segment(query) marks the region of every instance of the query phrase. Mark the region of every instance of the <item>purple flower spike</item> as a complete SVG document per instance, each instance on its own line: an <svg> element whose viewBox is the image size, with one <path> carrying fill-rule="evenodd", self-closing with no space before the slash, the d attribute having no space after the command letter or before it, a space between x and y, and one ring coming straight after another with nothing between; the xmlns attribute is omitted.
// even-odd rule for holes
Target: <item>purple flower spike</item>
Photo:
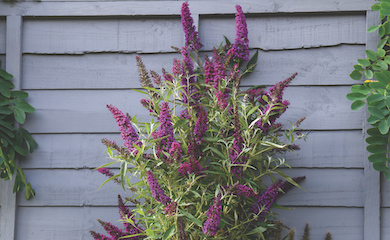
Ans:
<svg viewBox="0 0 390 240"><path fill-rule="evenodd" d="M181 12L181 21L185 35L185 46L189 46L191 51L195 51L199 50L202 46L203 45L199 42L200 40L199 36L198 38L198 33L195 29L194 22L191 16L190 10L189 9L188 2L184 2L182 5Z"/></svg>
<svg viewBox="0 0 390 240"><path fill-rule="evenodd" d="M203 229L203 233L208 236L213 236L216 234L220 220L220 216L222 208L221 203L220 195L218 195L218 196L214 198L213 203L209 208L207 214L206 214L208 218L204 224Z"/></svg>
<svg viewBox="0 0 390 240"><path fill-rule="evenodd" d="M248 32L245 15L244 14L241 7L242 6L236 5L236 9L237 11L235 21L236 19L236 37L235 42L233 46L228 52L229 55L233 55L234 58L238 58L248 62L249 58L249 47Z"/></svg>
<svg viewBox="0 0 390 240"><path fill-rule="evenodd" d="M169 107L168 102L164 102L161 106L160 112L159 119L160 124L158 132L153 136L156 138L160 138L167 137L163 139L162 139L158 145L157 146L157 156L161 155L162 159L161 160L167 163L171 163L171 159L167 159L163 152L169 152L171 146L173 142L175 142L173 131L173 127L172 123L170 110Z"/></svg>
<svg viewBox="0 0 390 240"><path fill-rule="evenodd" d="M283 180L279 179L268 188L267 189L258 199L256 204L254 205L254 209L253 209L255 214L259 214L260 216L268 214L270 210L271 206L279 195L279 190L283 185L282 181ZM263 211L259 213L259 212L263 206L264 207ZM264 220L260 217L260 221Z"/></svg>
<svg viewBox="0 0 390 240"><path fill-rule="evenodd" d="M167 196L166 195L151 171L150 170L146 172L147 176L147 181L151 191L152 195L155 199L155 200L164 204L164 205L168 205L171 201L171 199Z"/></svg>
<svg viewBox="0 0 390 240"><path fill-rule="evenodd" d="M136 148L132 145L135 144L139 146L142 146L142 142L139 141L139 137L138 135L131 124L129 117L123 114L119 109L112 105L107 105L107 107L113 115L121 132L121 139L125 141L124 145L126 146L133 155L137 155L138 151L137 152Z"/></svg>

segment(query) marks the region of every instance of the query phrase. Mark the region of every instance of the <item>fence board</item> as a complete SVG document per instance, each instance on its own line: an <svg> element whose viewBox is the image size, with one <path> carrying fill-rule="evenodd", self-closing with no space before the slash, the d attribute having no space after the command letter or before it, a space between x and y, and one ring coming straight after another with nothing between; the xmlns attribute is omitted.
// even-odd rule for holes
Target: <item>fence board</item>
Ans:
<svg viewBox="0 0 390 240"><path fill-rule="evenodd" d="M342 240L346 239L363 240L363 208L341 208L332 207L328 208L324 207L297 207L291 211L287 210L283 210L277 211L280 213L279 218L282 222L288 226L295 228L297 240L301 238L303 233L303 229L306 223L309 222L311 230L310 239L325 239L326 232L331 231L333 240Z"/></svg>
<svg viewBox="0 0 390 240"><path fill-rule="evenodd" d="M0 54L5 54L6 50L6 22L5 18L0 16ZM0 4L1 6L1 2Z"/></svg>
<svg viewBox="0 0 390 240"><path fill-rule="evenodd" d="M21 159L19 163L24 168L93 168L103 165L109 161L105 152L107 148L100 142L103 137L120 143L120 133L108 134L102 134L34 134L33 136L39 145L37 149L26 157ZM287 153L284 157L289 164L294 167L306 167L315 168L319 167L336 168L362 168L364 163L360 159L361 155L364 150L362 138L362 134L360 130L352 131L314 131L309 134L306 142L302 140L297 143L301 146L301 150L296 153Z"/></svg>
<svg viewBox="0 0 390 240"><path fill-rule="evenodd" d="M125 197L131 196L132 192L127 190L126 192L118 185L114 182L110 182L106 184L99 189L100 185L109 178L92 169L84 169L76 170L64 169L38 170L25 170L26 177L33 187L36 192L36 198L29 200L25 200L22 196L18 198L18 207L29 206L88 206L92 205L97 206L117 206L117 200L116 196L119 194ZM119 169L114 169L115 174L119 173Z"/></svg>
<svg viewBox="0 0 390 240"><path fill-rule="evenodd" d="M306 179L299 184L308 191L304 191L301 189L295 188L291 190L284 196L279 199L277 203L282 205L295 206L338 206L359 207L363 207L364 191L363 192L364 180L363 169L312 169L297 168L293 169L288 169L282 170L288 175L292 177L306 176Z"/></svg>
<svg viewBox="0 0 390 240"><path fill-rule="evenodd" d="M142 119L146 121L150 119L147 110L140 108L139 100L143 97L140 93L128 90L64 90L40 91L29 91L30 96L29 99L30 104L36 108L36 112L28 116L28 120L24 126L31 132L36 133L60 133L66 132L70 133L107 132L117 132L117 127L109 112L106 108L106 104L113 104L123 111ZM292 86L285 91L285 99L291 100L291 106L281 118L282 123L295 122L303 116L307 116L301 127L304 129L320 130L335 129L362 129L362 111L351 111L349 107L350 102L344 98L350 89L347 87L296 87Z"/></svg>
<svg viewBox="0 0 390 240"><path fill-rule="evenodd" d="M179 17L171 17L141 18L119 18L34 18L29 18L24 21L24 36L23 47L24 53L74 53L97 52L115 51L134 52L149 52L172 51L171 46L182 46L184 43L184 35Z"/></svg>
<svg viewBox="0 0 390 240"><path fill-rule="evenodd" d="M182 2L152 1L132 1L130 5L127 1L107 2L41 2L39 5L34 2L18 3L19 4L0 3L0 15L20 14L26 16L95 16L97 15L104 16L117 15L115 16L148 15L179 15ZM245 13L265 13L288 12L292 13L301 12L329 12L334 11L338 12L349 11L364 11L369 10L371 5L376 2L373 0L354 0L352 5L348 0L339 1L303 0L288 1L280 0L266 0L261 2L254 0L239 1ZM191 12L198 14L234 14L237 1L230 0L225 2L215 1L209 1L206 8L203 1L190 1Z"/></svg>
<svg viewBox="0 0 390 240"><path fill-rule="evenodd" d="M88 231L93 230L100 233L106 233L105 231L96 220L98 218L104 221L108 221L120 227L122 223L117 223L117 220L120 219L119 213L117 207L20 207L18 212L17 223L16 240L37 239L62 239L83 240L92 239L92 238ZM118 198L115 195L111 195L114 199Z"/></svg>
<svg viewBox="0 0 390 240"><path fill-rule="evenodd" d="M68 55L43 55L25 54L23 58L23 75L25 80L23 85L24 89L103 89L136 88L140 87L138 70L135 58L136 54L102 53L100 54ZM259 52L258 65L255 72L250 74L242 82L242 86L255 85L272 85L298 71L298 76L290 85L349 85L355 83L348 76L357 59L365 57L365 47L356 45L343 45L335 47L279 51ZM163 67L170 73L174 58L181 59L181 54L167 53L165 54L142 54L141 56L148 70L154 70L160 74ZM251 56L256 52L252 51Z"/></svg>
<svg viewBox="0 0 390 240"><path fill-rule="evenodd" d="M262 15L250 16L246 18L249 32L248 36L251 48L258 48L268 50L306 48L325 46L332 46L344 43L353 44L365 44L365 15L358 13L344 13L339 15L331 14L316 14L280 15ZM199 30L200 36L204 45L203 49L212 49L213 45L219 45L222 36L225 35L233 42L235 38L235 27L234 18L230 17L201 17Z"/></svg>

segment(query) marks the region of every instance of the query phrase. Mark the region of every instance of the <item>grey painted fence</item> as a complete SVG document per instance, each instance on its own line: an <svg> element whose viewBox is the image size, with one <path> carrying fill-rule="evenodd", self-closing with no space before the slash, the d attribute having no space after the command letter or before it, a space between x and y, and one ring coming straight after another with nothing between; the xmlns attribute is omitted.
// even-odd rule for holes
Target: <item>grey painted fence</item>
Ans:
<svg viewBox="0 0 390 240"><path fill-rule="evenodd" d="M10 182L0 182L0 240L91 239L88 230L104 232L95 219L115 222L118 218L116 206L116 195L123 192L111 183L98 190L105 178L92 169L107 162L100 139L106 137L115 140L119 138L116 125L104 104L113 104L132 115L147 119L149 115L139 107L140 95L130 90L139 87L135 55L141 54L147 68L159 71L163 67L170 70L172 60L176 56L170 45L181 46L185 43L179 18L182 1L53 1L27 2L18 3L0 2L0 58L8 71L13 74L16 87L30 93L29 101L37 110L28 116L26 127L32 133L40 146L34 153L19 161L36 191L37 197L27 202L22 195L13 195ZM314 239L323 239L327 230L331 231L334 239L373 240L388 239L390 235L390 183L381 181L377 172L373 171L366 159L364 136L364 111L352 112L345 96L353 82L348 76L357 58L363 58L365 49L375 48L375 34L366 34L367 27L376 23L378 16L369 10L374 1L362 0L347 1L297 0L193 1L190 5L206 53L223 40L222 34L234 40L234 5L239 3L247 15L251 51L259 50L258 71L242 82L243 87L258 84L272 85L298 71L298 76L286 91L285 97L291 104L283 119L285 123L307 116L301 127L310 132L307 142L302 142L300 154L287 154L286 159L295 168L286 172L293 176L307 175L307 179L301 186L309 191L294 189L278 202L295 210L280 210L280 217L300 234L305 223L310 222Z"/></svg>

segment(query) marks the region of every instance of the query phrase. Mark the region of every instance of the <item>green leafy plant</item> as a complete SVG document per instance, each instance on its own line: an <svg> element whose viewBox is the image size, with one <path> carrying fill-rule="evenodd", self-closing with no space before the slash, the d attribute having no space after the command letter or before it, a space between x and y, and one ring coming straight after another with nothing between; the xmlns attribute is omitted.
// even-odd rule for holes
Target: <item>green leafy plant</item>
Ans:
<svg viewBox="0 0 390 240"><path fill-rule="evenodd" d="M26 113L31 113L36 110L24 100L28 97L28 93L21 91L12 91L14 85L12 82L13 76L1 68L1 61L0 64L0 177L4 180L11 180L15 177L13 192L19 192L26 189L25 198L28 199L35 194L30 183L26 181L25 175L21 167L16 164L16 159L18 155L25 156L28 151L32 153L37 144L26 129L18 126L26 121Z"/></svg>
<svg viewBox="0 0 390 240"><path fill-rule="evenodd" d="M366 59L358 59L358 64L354 65L354 70L349 76L355 80L361 80L363 75L368 79L362 84L356 84L351 87L351 93L346 94L346 98L354 102L350 105L352 110L358 110L367 104L367 110L369 114L367 122L373 126L367 130L368 136L365 141L368 143L367 150L370 154L368 160L373 163L373 169L383 172L386 179L390 181L390 134L389 130L390 126L390 73L389 69L390 59L390 55L388 55L390 44L390 22L388 18L390 14L390 0L378 0L382 3L375 4L370 8L375 11L379 11L382 24L369 27L367 32L372 32L377 31L381 39L377 45L377 51L366 50ZM376 80L369 80L374 78Z"/></svg>
<svg viewBox="0 0 390 240"><path fill-rule="evenodd" d="M225 43L213 49L212 58L205 56L203 61L199 56L201 45L188 8L188 2L182 4L182 23L186 38L186 45L181 48L175 48L182 56L181 60L175 59L171 74L162 69L163 77L152 71L148 72L139 55L136 56L143 90L135 90L147 97L140 102L156 120L143 122L111 105L106 105L114 117L121 133L123 145L103 138L103 142L107 147L107 152L112 161L96 169L109 178L105 183L112 180L134 193L126 199L137 206L133 211L125 210L120 199L119 208L125 229L121 229L107 222L99 221L110 237L91 231L92 236L97 239L270 239L275 235L277 216L271 209L280 207L276 202L277 198L281 197L291 188L298 185L305 177L292 178L284 173L281 167L290 167L280 153L300 149L294 142L306 136L300 132L295 132L304 118L300 119L285 130L277 120L288 108L289 102L283 99L283 92L297 73L266 90L259 86L249 89L242 89L239 84L244 76L253 72L257 62L258 52L249 59L248 33L245 17L240 6L236 5L236 39L232 45L225 37ZM120 169L118 175L106 167L119 163Z"/></svg>

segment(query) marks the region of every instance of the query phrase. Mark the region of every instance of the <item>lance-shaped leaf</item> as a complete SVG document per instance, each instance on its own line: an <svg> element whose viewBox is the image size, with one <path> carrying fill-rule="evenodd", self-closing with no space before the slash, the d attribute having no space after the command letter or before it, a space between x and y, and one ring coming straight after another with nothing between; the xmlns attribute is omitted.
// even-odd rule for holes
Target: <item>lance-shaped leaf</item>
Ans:
<svg viewBox="0 0 390 240"><path fill-rule="evenodd" d="M368 106L368 108L367 109L370 114L379 118L382 119L385 117L383 113L380 109L376 108L377 107Z"/></svg>

